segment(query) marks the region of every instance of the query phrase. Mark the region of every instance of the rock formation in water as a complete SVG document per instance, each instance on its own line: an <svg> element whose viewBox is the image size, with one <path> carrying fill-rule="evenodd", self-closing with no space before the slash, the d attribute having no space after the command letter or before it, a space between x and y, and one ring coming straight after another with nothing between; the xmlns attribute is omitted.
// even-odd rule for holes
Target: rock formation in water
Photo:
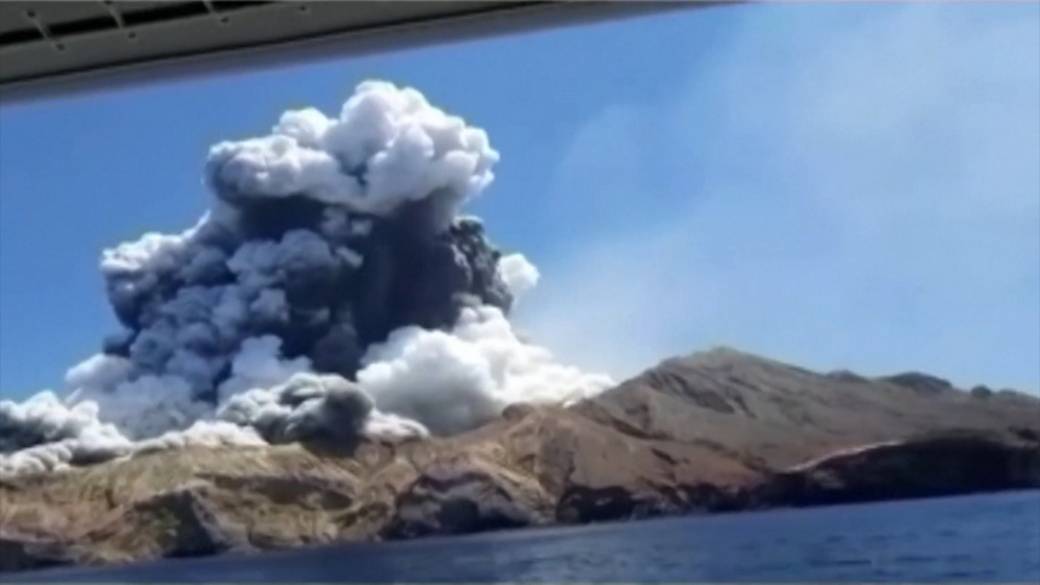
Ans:
<svg viewBox="0 0 1040 585"><path fill-rule="evenodd" d="M454 437L363 441L347 446L317 443L215 448L196 447L154 452L56 473L0 479L0 569L13 570L67 563L108 563L243 550L273 549L320 543L381 540L552 524L627 519L661 515L917 497L1040 486L1040 399L1009 391L965 392L938 378L916 373L871 379L845 371L821 374L725 348L665 361L609 391L568 408L515 405L490 424Z"/></svg>

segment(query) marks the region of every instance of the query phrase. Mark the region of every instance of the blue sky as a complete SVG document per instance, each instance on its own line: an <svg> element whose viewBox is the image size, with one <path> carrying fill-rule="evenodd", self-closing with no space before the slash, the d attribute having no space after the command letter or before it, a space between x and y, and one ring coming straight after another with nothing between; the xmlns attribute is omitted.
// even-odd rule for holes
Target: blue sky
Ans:
<svg viewBox="0 0 1040 585"><path fill-rule="evenodd" d="M961 383L1040 390L1040 8L1037 4L797 5L720 7L346 59L339 58L0 108L0 396L19 398L43 387L59 387L65 369L98 349L102 336L117 330L96 268L101 249L149 230L179 231L193 223L207 205L200 167L210 143L264 133L285 109L313 105L333 114L358 80L377 77L419 88L434 103L487 129L502 158L495 183L468 210L483 217L499 245L526 253L542 270L543 282L517 309L518 327L568 360L623 377L670 355L724 344L824 370L845 367L872 375L919 368Z"/></svg>

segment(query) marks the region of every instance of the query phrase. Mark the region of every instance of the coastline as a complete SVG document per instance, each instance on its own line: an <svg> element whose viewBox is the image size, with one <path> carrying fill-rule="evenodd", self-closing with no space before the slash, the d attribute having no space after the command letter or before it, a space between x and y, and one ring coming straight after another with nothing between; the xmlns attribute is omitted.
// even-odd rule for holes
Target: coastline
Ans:
<svg viewBox="0 0 1040 585"><path fill-rule="evenodd" d="M461 435L397 441L364 441L348 445L312 442L260 447L195 447L153 452L53 473L0 478L0 569L11 571L58 565L107 565L164 558L284 549L342 542L375 542L510 529L768 508L889 500L1040 487L1040 399L1014 393L982 397L936 385L933 378L912 377L910 387L882 379L832 377L730 350L717 350L665 362L607 392L571 407L513 405L492 423Z"/></svg>

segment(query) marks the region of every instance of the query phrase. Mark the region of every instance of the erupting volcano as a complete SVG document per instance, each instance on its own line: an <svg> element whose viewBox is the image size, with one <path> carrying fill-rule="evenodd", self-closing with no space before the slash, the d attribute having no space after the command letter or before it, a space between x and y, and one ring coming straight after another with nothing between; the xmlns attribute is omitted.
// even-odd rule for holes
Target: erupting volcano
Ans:
<svg viewBox="0 0 1040 585"><path fill-rule="evenodd" d="M345 441L358 436L413 436L456 433L486 423L515 402L569 403L595 394L611 384L609 378L558 364L547 350L518 339L506 318L517 297L537 283L539 271L520 254L502 254L489 240L479 219L459 214L462 206L490 185L498 156L484 131L431 105L420 92L381 81L361 82L334 119L313 108L285 112L267 136L213 145L205 165L204 180L214 196L210 211L193 227L177 235L152 233L103 251L100 265L112 306L125 330L104 340L103 351L68 370L66 395L43 391L22 403L0 402L0 474L41 471L117 457L145 449L173 448L189 444L262 444L316 438Z"/></svg>

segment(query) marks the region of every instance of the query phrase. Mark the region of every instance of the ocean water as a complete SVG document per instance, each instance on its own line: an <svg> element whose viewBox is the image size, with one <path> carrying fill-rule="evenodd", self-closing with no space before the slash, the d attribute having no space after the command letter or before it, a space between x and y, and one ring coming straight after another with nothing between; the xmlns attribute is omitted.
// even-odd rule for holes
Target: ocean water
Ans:
<svg viewBox="0 0 1040 585"><path fill-rule="evenodd" d="M344 545L252 555L173 560L105 569L63 569L3 575L0 581L37 582L49 581L302 582L343 581L380 582L660 582L695 581L763 582L792 581L858 582L1040 582L1040 490L807 509L792 509L506 532L377 544Z"/></svg>

